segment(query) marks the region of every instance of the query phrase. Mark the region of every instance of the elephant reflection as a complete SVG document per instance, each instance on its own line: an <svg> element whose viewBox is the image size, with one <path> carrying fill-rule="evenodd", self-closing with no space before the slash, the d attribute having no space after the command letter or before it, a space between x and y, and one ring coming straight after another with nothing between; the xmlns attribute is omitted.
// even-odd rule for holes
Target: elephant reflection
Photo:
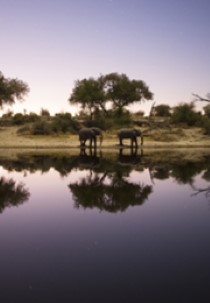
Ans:
<svg viewBox="0 0 210 303"><path fill-rule="evenodd" d="M142 148L140 154L138 154L138 149L136 148L130 148L130 153L125 153L125 149L122 148L122 146L119 150L118 161L121 165L135 165L141 162L142 156L143 158L143 153Z"/></svg>
<svg viewBox="0 0 210 303"><path fill-rule="evenodd" d="M25 189L23 184L21 183L16 185L16 182L12 179L7 179L3 177L1 177L0 180L0 212L1 214L6 207L17 206L21 204L29 199L30 193Z"/></svg>
<svg viewBox="0 0 210 303"><path fill-rule="evenodd" d="M143 145L143 135L141 131L137 129L120 129L118 133L118 137L120 146L124 145L123 144L123 140L126 139L130 139L131 143L130 145L133 147L135 145L136 148L138 146L137 137L141 137L141 145Z"/></svg>
<svg viewBox="0 0 210 303"><path fill-rule="evenodd" d="M86 146L86 141L89 140L90 142L90 143L89 147L92 148L93 144L95 149L97 146L97 137L99 137L100 141L100 146L101 146L103 138L102 130L98 128L95 127L87 128L88 127L80 129L79 134L80 147L82 148Z"/></svg>
<svg viewBox="0 0 210 303"><path fill-rule="evenodd" d="M123 178L119 172L113 173L108 172L103 174L96 173L90 174L85 178L82 179L78 182L68 185L73 195L73 198L75 202L75 205L78 209L81 205L84 208L96 208L110 212L125 211L129 206L140 205L144 203L152 191L152 186L148 185L141 184L137 184L130 182L126 179Z"/></svg>
<svg viewBox="0 0 210 303"><path fill-rule="evenodd" d="M80 150L80 155L78 157L78 163L80 167L82 166L88 168L92 168L100 164L101 153L97 153L97 150L95 149L91 149L89 150L89 154L87 153L85 148Z"/></svg>

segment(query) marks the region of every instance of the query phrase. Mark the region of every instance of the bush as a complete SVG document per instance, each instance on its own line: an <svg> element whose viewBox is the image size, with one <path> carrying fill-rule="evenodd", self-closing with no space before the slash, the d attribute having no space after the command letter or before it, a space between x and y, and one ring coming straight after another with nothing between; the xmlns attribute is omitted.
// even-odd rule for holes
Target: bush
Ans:
<svg viewBox="0 0 210 303"><path fill-rule="evenodd" d="M53 131L54 132L58 133L62 132L65 133L71 131L75 131L79 129L78 124L72 117L70 113L63 113L59 114L55 114L57 115L53 118L51 126Z"/></svg>
<svg viewBox="0 0 210 303"><path fill-rule="evenodd" d="M17 134L30 134L31 133L31 129L29 125L25 125L23 126L19 128L18 127Z"/></svg>
<svg viewBox="0 0 210 303"><path fill-rule="evenodd" d="M200 113L196 112L195 112L193 103L188 104L184 103L186 104L182 104L174 108L174 110L171 117L171 122L175 124L180 124L182 123L187 125L188 126L198 126L202 124L202 117Z"/></svg>
<svg viewBox="0 0 210 303"><path fill-rule="evenodd" d="M16 113L13 117L12 119L13 123L13 124L18 125L23 125L25 123L25 119L24 115L20 113Z"/></svg>
<svg viewBox="0 0 210 303"><path fill-rule="evenodd" d="M169 117L171 114L170 110L171 112L171 110L170 106L164 104L160 104L162 105L155 106L154 111L155 111L155 115L162 117Z"/></svg>
<svg viewBox="0 0 210 303"><path fill-rule="evenodd" d="M203 117L202 122L202 126L204 130L204 134L206 135L210 135L210 119L207 117Z"/></svg>
<svg viewBox="0 0 210 303"><path fill-rule="evenodd" d="M34 135L48 135L52 133L52 128L50 124L50 123L43 121L39 122L37 122L32 125L31 133Z"/></svg>

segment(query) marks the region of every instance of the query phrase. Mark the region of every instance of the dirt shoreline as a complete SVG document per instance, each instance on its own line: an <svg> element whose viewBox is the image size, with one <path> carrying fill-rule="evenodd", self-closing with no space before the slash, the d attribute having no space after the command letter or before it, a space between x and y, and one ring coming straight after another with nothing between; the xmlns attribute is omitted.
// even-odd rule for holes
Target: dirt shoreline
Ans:
<svg viewBox="0 0 210 303"><path fill-rule="evenodd" d="M79 149L79 143L78 136L69 134L48 136L27 136L17 135L17 128L14 127L0 128L0 149L63 149ZM144 139L143 149L148 148L169 148L167 149L176 148L210 148L210 136L205 136L201 134L200 129L189 129L185 131L184 136L178 136L169 141L163 141L156 139L151 136L146 136ZM115 134L106 133L101 147L99 149L104 150L114 149L116 150L120 148L118 141ZM126 143L125 148L129 148L128 142L124 142ZM141 148L140 144L138 148Z"/></svg>

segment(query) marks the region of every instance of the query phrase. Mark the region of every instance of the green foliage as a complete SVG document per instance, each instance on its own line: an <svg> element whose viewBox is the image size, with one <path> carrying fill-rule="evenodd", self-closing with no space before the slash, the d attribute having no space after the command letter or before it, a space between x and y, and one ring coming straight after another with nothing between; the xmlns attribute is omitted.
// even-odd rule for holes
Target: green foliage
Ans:
<svg viewBox="0 0 210 303"><path fill-rule="evenodd" d="M132 123L132 118L130 112L126 110L121 110L117 109L112 112L112 117L114 124L113 126L118 127L129 127Z"/></svg>
<svg viewBox="0 0 210 303"><path fill-rule="evenodd" d="M65 133L70 131L74 131L73 132L79 129L78 123L72 117L70 113L59 113L61 114L56 114L52 121L51 126L53 132L58 133L62 132Z"/></svg>
<svg viewBox="0 0 210 303"><path fill-rule="evenodd" d="M43 107L40 112L40 116L47 119L50 117L50 114L48 110L47 109L43 109Z"/></svg>
<svg viewBox="0 0 210 303"><path fill-rule="evenodd" d="M12 121L13 119L13 124L17 125L21 125L25 123L25 119L24 115L20 113L16 113L13 117Z"/></svg>
<svg viewBox="0 0 210 303"><path fill-rule="evenodd" d="M30 123L31 121L31 123L35 122L39 122L41 120L40 116L35 113L32 112L27 115L25 115L25 121Z"/></svg>
<svg viewBox="0 0 210 303"><path fill-rule="evenodd" d="M76 81L75 86L71 95L68 101L73 104L80 104L83 110L88 110L91 120L94 118L95 114L100 109L104 114L108 116L108 105L111 106L111 110L118 110L120 114L124 111L121 111L127 106L136 102L140 102L144 100L149 100L153 98L153 95L150 91L147 85L141 80L130 80L125 74L112 73L100 76L98 79L91 78Z"/></svg>
<svg viewBox="0 0 210 303"><path fill-rule="evenodd" d="M209 119L210 117L210 104L207 105L203 107L203 109L205 114Z"/></svg>
<svg viewBox="0 0 210 303"><path fill-rule="evenodd" d="M165 117L167 117L171 115L170 109L171 111L171 109L169 105L162 104L155 106L155 110L154 108L155 114L156 116Z"/></svg>
<svg viewBox="0 0 210 303"><path fill-rule="evenodd" d="M32 125L31 132L32 135L48 135L52 133L52 129L51 124L45 121L39 121L41 122L36 122Z"/></svg>
<svg viewBox="0 0 210 303"><path fill-rule="evenodd" d="M208 117L203 117L202 120L202 126L204 130L204 134L206 135L210 135L210 118Z"/></svg>
<svg viewBox="0 0 210 303"><path fill-rule="evenodd" d="M3 74L0 71L0 106L1 108L6 104L10 105L14 103L15 103L16 100L23 100L23 97L29 92L29 88L27 84L26 83L22 81L17 79L13 79L5 78Z"/></svg>
<svg viewBox="0 0 210 303"><path fill-rule="evenodd" d="M197 126L202 124L202 117L200 113L196 112L194 107L194 103L187 104L186 102L175 107L172 114L171 119L172 123L177 124L181 124L179 123L185 124L188 126Z"/></svg>
<svg viewBox="0 0 210 303"><path fill-rule="evenodd" d="M100 77L100 81L103 83L103 88L106 94L106 99L111 101L112 103L112 108L115 109L121 110L126 106L127 106L136 102L139 102L143 100L149 100L153 98L153 94L150 91L147 85L141 80L130 80L125 74L111 73L110 74L103 76Z"/></svg>
<svg viewBox="0 0 210 303"><path fill-rule="evenodd" d="M100 82L91 77L91 78L87 79L79 80L76 81L75 86L69 100L72 104L80 104L83 109L88 109L89 113L92 120L92 115L95 108L104 107L105 98L103 90Z"/></svg>

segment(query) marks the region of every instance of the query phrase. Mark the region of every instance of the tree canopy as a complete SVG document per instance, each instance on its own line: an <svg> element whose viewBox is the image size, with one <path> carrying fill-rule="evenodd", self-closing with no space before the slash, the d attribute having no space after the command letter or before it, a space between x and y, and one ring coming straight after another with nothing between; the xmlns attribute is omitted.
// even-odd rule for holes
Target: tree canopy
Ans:
<svg viewBox="0 0 210 303"><path fill-rule="evenodd" d="M21 80L16 79L16 78L13 79L7 78L6 79L0 70L0 107L2 108L5 104L12 105L17 100L23 100L23 97L29 92L29 88L27 84Z"/></svg>
<svg viewBox="0 0 210 303"><path fill-rule="evenodd" d="M88 110L91 117L92 117L93 110L97 108L104 108L105 97L100 81L96 80L92 77L88 79L78 80L75 82L75 86L71 95L69 99L69 100L72 104L76 104L79 103L82 107L82 109L86 109Z"/></svg>
<svg viewBox="0 0 210 303"><path fill-rule="evenodd" d="M103 88L106 94L106 99L112 102L113 104L113 108L116 109L121 110L126 106L130 105L135 102L139 102L145 100L150 100L153 98L153 94L150 91L147 85L141 80L131 80L124 74L113 73L103 76L100 77L100 80L103 84Z"/></svg>
<svg viewBox="0 0 210 303"><path fill-rule="evenodd" d="M162 117L167 117L171 115L170 110L171 112L171 109L169 105L163 104L161 104L154 107L155 116L156 115Z"/></svg>
<svg viewBox="0 0 210 303"><path fill-rule="evenodd" d="M130 80L127 75L123 74L113 73L105 75L101 75L98 79L91 78L79 80L75 81L75 86L69 99L69 102L73 104L79 103L82 108L88 110L92 118L93 112L99 109L106 113L107 113L107 105L108 101L111 105L111 108L120 112L122 112L123 108L136 102L140 102L144 100L150 100L153 98L153 94L150 91L148 86L141 80Z"/></svg>

